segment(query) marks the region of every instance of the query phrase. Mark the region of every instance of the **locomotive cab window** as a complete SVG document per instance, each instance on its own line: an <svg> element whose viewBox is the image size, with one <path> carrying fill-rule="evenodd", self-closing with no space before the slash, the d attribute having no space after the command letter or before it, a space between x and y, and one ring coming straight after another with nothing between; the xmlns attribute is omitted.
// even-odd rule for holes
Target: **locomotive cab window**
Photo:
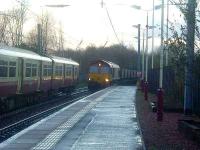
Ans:
<svg viewBox="0 0 200 150"><path fill-rule="evenodd" d="M109 73L109 67L101 67L101 73Z"/></svg>
<svg viewBox="0 0 200 150"><path fill-rule="evenodd" d="M98 73L98 68L96 66L92 66L89 68L89 72L92 73Z"/></svg>

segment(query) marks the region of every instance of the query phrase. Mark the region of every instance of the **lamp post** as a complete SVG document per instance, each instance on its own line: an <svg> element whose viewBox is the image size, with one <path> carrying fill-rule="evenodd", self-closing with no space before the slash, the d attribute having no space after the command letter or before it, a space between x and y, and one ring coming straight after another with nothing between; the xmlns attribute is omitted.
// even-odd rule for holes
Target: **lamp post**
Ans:
<svg viewBox="0 0 200 150"><path fill-rule="evenodd" d="M145 81L144 92L144 96L145 100L148 100L148 28L149 30L148 23L148 11L147 14L147 18L146 33L146 51L145 49L146 53L145 51L146 55L146 64L145 77Z"/></svg>
<svg viewBox="0 0 200 150"><path fill-rule="evenodd" d="M133 25L134 28L135 26L138 30L138 39L137 37L138 41L138 53L137 66L137 74L141 73L141 65L140 52L140 31L141 25L139 24L137 25ZM138 78L140 79L139 75Z"/></svg>
<svg viewBox="0 0 200 150"><path fill-rule="evenodd" d="M153 29L156 27L154 26L149 26L148 23L148 14L149 10L144 10L142 11L146 11L147 13L147 17L146 32L146 51L145 49L146 57L146 66L145 75L144 90L144 99L147 100L148 100L148 31L149 29ZM134 9L141 10L142 10L141 8L141 6L134 5L132 6ZM155 7L155 9L159 9L161 7L159 6L154 7L153 5L153 11Z"/></svg>
<svg viewBox="0 0 200 150"><path fill-rule="evenodd" d="M159 5L155 6L155 0L153 0L153 6L152 10L144 10L140 7L142 6L132 5L132 8L139 10L148 11L152 11L153 12L152 15L152 28L153 26L152 31L152 54L151 63L151 67L153 70L154 66L154 31L155 25L154 24L155 20L154 22L155 16L155 10L157 10L161 8L161 5Z"/></svg>
<svg viewBox="0 0 200 150"><path fill-rule="evenodd" d="M151 67L153 70L154 66L154 27L152 30L152 56ZM154 21L155 13L154 15L155 7L155 0L153 0L153 12L152 16L153 14L152 19L152 26L154 26Z"/></svg>
<svg viewBox="0 0 200 150"><path fill-rule="evenodd" d="M169 0L167 0L167 19L166 32L166 39L168 42L168 37L169 35L168 36L169 32L168 34L169 28L168 30L169 22ZM168 66L168 57L169 53L167 49L166 51L166 66Z"/></svg>
<svg viewBox="0 0 200 150"><path fill-rule="evenodd" d="M159 88L157 92L157 121L162 121L163 119L163 57L164 41L164 0L162 0L162 4L161 19L161 39L160 54L160 65L159 80Z"/></svg>

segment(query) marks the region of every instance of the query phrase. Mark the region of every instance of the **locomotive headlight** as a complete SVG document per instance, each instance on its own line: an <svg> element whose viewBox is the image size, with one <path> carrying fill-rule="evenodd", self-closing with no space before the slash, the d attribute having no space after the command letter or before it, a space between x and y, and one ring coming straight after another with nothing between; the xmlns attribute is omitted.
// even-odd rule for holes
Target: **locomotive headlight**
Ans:
<svg viewBox="0 0 200 150"><path fill-rule="evenodd" d="M92 78L87 79L90 81L91 79Z"/></svg>
<svg viewBox="0 0 200 150"><path fill-rule="evenodd" d="M106 78L105 81L108 82L109 82L109 79Z"/></svg>

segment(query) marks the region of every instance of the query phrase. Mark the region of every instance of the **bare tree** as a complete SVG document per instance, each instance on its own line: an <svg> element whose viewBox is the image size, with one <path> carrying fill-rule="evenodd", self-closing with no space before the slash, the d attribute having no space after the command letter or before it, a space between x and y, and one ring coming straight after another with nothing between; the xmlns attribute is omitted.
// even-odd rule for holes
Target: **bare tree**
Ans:
<svg viewBox="0 0 200 150"><path fill-rule="evenodd" d="M3 43L8 44L7 35L7 28L9 23L9 19L7 15L3 14L0 16L0 43Z"/></svg>

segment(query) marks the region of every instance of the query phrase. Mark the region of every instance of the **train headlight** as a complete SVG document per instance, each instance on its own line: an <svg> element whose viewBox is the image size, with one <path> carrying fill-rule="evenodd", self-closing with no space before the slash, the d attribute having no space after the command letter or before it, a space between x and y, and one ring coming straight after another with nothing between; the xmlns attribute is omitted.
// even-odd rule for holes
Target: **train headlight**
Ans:
<svg viewBox="0 0 200 150"><path fill-rule="evenodd" d="M87 79L90 81L91 79L92 78Z"/></svg>
<svg viewBox="0 0 200 150"><path fill-rule="evenodd" d="M108 82L109 82L109 79L106 78L105 81Z"/></svg>

